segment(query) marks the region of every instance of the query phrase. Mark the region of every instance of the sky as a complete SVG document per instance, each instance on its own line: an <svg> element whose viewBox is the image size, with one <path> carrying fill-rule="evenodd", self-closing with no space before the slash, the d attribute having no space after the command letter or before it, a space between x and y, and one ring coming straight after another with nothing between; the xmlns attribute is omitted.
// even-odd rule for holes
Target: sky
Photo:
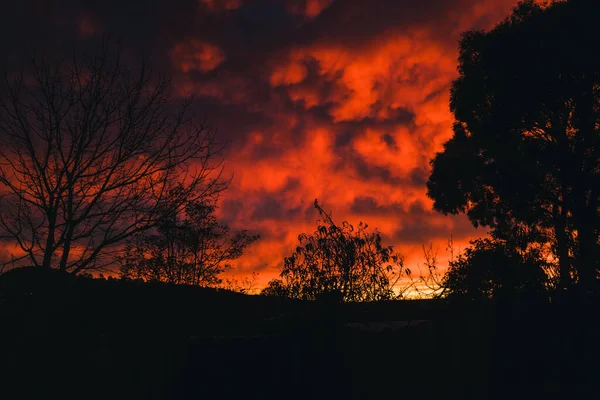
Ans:
<svg viewBox="0 0 600 400"><path fill-rule="evenodd" d="M232 273L239 277L258 271L259 288L277 275L285 257L293 253L300 233L314 231L318 214L313 205L315 198L340 222L344 220L356 225L361 220L380 231L384 241L405 256L405 264L415 272L423 262L422 246L432 244L443 268L448 258L446 243L451 236L457 249L466 247L469 240L486 234L473 228L465 216L445 216L434 211L425 186L430 170L429 161L450 137L453 118L448 105L450 85L457 76L458 39L465 30L490 28L509 14L517 0L130 0L28 0L12 2L0 17L0 50L5 56L3 68L12 69L33 52L68 52L74 41L85 46L107 35L123 38L124 59L134 67L143 58L158 71L171 75L174 100L193 95L195 113L216 128L219 141L227 144L225 152L225 174L234 178L219 202L219 216L234 229L246 229L262 238L248 249Z"/></svg>

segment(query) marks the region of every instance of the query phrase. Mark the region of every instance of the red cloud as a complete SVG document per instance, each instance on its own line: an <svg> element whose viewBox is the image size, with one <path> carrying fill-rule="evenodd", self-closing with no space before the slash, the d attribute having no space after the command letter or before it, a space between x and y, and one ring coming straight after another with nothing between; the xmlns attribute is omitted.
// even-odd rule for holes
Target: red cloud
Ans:
<svg viewBox="0 0 600 400"><path fill-rule="evenodd" d="M288 10L292 13L304 15L310 18L314 18L320 14L324 10L332 4L334 0L293 0L288 2Z"/></svg>
<svg viewBox="0 0 600 400"><path fill-rule="evenodd" d="M96 24L89 15L80 15L78 19L77 28L78 26L78 31L81 36L90 36L95 34L98 32L98 28Z"/></svg>
<svg viewBox="0 0 600 400"><path fill-rule="evenodd" d="M205 6L208 11L213 12L218 12L226 10L233 10L239 8L242 4L242 0L199 0L199 2Z"/></svg>
<svg viewBox="0 0 600 400"><path fill-rule="evenodd" d="M171 60L175 67L183 72L189 72L195 70L205 73L213 70L219 66L225 59L225 55L218 46L208 43L198 39L191 39L185 42L175 44L170 53Z"/></svg>

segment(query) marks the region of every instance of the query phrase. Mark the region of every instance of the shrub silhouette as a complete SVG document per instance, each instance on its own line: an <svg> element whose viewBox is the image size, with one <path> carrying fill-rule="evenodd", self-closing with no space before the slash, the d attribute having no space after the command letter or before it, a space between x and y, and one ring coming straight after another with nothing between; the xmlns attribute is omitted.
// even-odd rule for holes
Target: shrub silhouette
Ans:
<svg viewBox="0 0 600 400"><path fill-rule="evenodd" d="M286 258L279 279L272 280L262 294L276 295L309 300L320 300L328 303L389 300L398 297L393 288L398 283L403 273L407 272L403 264L402 256L394 252L391 246L383 246L379 232L368 232L368 226L361 222L357 227L345 222L338 226L316 201L314 205L323 220L317 221L317 230L311 235L303 233L299 237L299 245L291 256Z"/></svg>
<svg viewBox="0 0 600 400"><path fill-rule="evenodd" d="M543 261L534 253L521 253L514 248L499 240L487 239L478 239L471 242L472 247L468 248L454 261L450 261L450 267L443 279L442 283L448 295L452 297L459 297L477 300L496 298L515 298L520 295L524 296L542 293L546 289L547 277L543 268Z"/></svg>

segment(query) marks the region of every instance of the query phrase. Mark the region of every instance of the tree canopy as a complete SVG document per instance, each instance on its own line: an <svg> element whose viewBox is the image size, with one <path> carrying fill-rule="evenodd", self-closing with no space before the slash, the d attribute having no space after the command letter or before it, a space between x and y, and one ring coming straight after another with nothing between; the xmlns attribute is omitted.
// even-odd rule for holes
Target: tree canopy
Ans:
<svg viewBox="0 0 600 400"><path fill-rule="evenodd" d="M427 184L428 194L434 201L434 208L445 213L466 213L474 225L491 226L498 237L522 225L538 231L538 239L551 243L560 265L561 285L567 287L575 275L582 286L591 287L598 271L599 200L600 194L600 54L586 45L588 39L597 37L595 22L600 15L600 3L573 0L542 5L531 1L522 1L507 19L490 31L469 31L464 34L460 43L459 74L451 89L451 109L456 119L453 136L432 161L432 173Z"/></svg>
<svg viewBox="0 0 600 400"><path fill-rule="evenodd" d="M194 201L186 204L184 211L178 214L172 212L164 214L156 229L136 235L131 239L118 259L121 277L127 279L140 279L144 281L155 281L202 286L218 286L222 281L219 274L231 268L230 262L240 257L246 247L258 239L258 235L249 235L246 231L230 232L229 226L216 219L214 204L204 202Z"/></svg>

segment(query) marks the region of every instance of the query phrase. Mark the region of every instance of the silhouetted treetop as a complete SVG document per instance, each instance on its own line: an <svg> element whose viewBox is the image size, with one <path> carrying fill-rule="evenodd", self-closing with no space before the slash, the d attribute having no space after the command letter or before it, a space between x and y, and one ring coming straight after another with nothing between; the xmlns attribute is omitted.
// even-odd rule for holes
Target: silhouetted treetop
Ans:
<svg viewBox="0 0 600 400"><path fill-rule="evenodd" d="M567 287L574 272L581 284L589 286L596 276L598 265L599 204L600 190L600 96L600 54L587 45L589 39L597 37L597 21L600 16L599 2L569 1L540 5L530 0L520 3L506 20L490 31L471 31L464 34L460 43L459 77L452 85L450 107L456 119L454 135L432 161L433 170L427 186L435 208L445 213L466 213L474 225L491 226L500 235L516 226L525 225L544 233L553 246L560 263L562 285Z"/></svg>
<svg viewBox="0 0 600 400"><path fill-rule="evenodd" d="M160 219L156 228L133 236L125 248L124 252L117 257L121 277L127 279L140 279L144 281L154 281L202 286L218 286L221 282L220 274L231 268L231 261L240 257L246 247L258 239L259 235L249 235L246 231L230 232L229 226L219 221L215 214L216 206L213 202L189 201L180 213L173 212L174 207L170 206Z"/></svg>
<svg viewBox="0 0 600 400"><path fill-rule="evenodd" d="M317 222L317 230L312 234L299 234L299 245L291 256L285 258L280 278L271 281L262 294L283 296L311 300L340 301L348 302L389 300L399 296L394 287L408 270L404 268L402 256L394 252L391 246L383 246L380 234L376 231L369 233L367 225L361 222L356 228L347 222L337 225L332 218L315 200L314 204L322 219Z"/></svg>

